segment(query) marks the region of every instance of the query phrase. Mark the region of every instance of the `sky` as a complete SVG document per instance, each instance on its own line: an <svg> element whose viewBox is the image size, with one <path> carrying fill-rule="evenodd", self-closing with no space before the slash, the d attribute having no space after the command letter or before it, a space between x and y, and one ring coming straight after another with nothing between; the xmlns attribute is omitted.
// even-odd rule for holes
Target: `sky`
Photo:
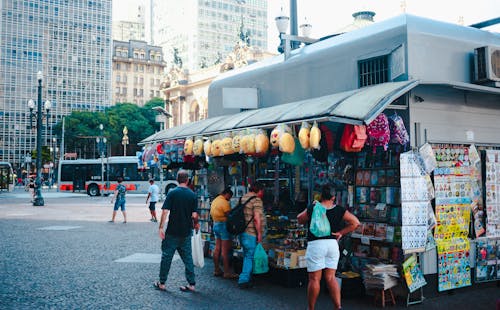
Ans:
<svg viewBox="0 0 500 310"><path fill-rule="evenodd" d="M311 37L318 38L335 33L339 29L352 23L353 19L352 15L354 12L368 10L377 13L374 18L375 22L385 20L403 13L402 3L406 3L405 8L406 13L437 20L453 23L458 23L462 16L464 25L468 25L494 18L500 17L500 0L371 0L297 0L298 26L306 21L313 26ZM275 52L279 44L278 33L275 24L274 17L281 15L281 7L286 15L289 16L289 0L268 0L268 50ZM113 0L113 20L127 20L136 12L130 8L146 0ZM500 32L500 24L486 29Z"/></svg>

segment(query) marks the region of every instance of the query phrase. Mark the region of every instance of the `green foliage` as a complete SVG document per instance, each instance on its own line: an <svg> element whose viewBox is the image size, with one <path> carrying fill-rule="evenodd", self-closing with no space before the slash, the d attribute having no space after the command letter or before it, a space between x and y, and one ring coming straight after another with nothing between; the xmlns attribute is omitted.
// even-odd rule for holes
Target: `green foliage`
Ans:
<svg viewBox="0 0 500 310"><path fill-rule="evenodd" d="M127 155L134 155L140 148L137 143L160 129L160 125L155 122L156 112L150 108L157 106L163 106L163 100L160 98L154 98L141 107L131 103L119 103L110 107L104 112L88 112L74 111L69 115L65 117L65 152L77 152L79 158L97 158L97 153L96 138L102 135L106 137L107 141L107 156L118 156L123 155L123 147L122 143L123 133L123 128L126 126L128 130L129 143L127 146ZM62 133L62 120L54 128L55 133L60 137ZM99 128L99 124L103 124L104 128L102 134Z"/></svg>

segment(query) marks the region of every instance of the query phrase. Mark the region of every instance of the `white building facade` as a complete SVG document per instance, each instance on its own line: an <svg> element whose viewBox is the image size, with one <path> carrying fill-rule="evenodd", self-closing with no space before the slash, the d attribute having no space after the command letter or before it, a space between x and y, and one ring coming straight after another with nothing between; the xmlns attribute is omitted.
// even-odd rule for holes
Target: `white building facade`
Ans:
<svg viewBox="0 0 500 310"><path fill-rule="evenodd" d="M240 28L242 27L244 34L248 35L249 45L267 51L267 1L263 0L244 1L224 0L201 1L195 0L178 1L174 0L151 0L151 11L154 27L152 40L154 45L161 46L170 67L173 57L173 48L178 49L178 56L183 60L183 68L191 70L211 66L218 62L223 63L225 55L231 52L235 44L239 39Z"/></svg>

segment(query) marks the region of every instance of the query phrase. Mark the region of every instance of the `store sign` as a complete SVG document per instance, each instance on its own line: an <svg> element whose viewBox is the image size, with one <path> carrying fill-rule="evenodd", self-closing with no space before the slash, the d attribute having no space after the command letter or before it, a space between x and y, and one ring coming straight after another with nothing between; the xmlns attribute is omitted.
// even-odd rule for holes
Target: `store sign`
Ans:
<svg viewBox="0 0 500 310"><path fill-rule="evenodd" d="M258 88L223 88L222 90L223 104L223 108L251 109L254 109L258 108Z"/></svg>

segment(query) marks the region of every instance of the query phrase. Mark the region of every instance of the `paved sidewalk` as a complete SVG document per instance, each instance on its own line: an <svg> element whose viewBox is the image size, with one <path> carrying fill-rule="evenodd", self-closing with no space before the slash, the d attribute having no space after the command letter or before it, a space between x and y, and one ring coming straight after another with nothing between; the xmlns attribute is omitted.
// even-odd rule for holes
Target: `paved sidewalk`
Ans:
<svg viewBox="0 0 500 310"><path fill-rule="evenodd" d="M149 222L148 210L145 204L145 196L128 197L129 224L107 223L111 215L112 207L109 197L91 197L75 194L69 197L52 197L47 193L45 207L33 207L29 202L29 196L22 195L9 198L0 193L0 234L1 238L0 271L0 309L189 309L306 309L306 287L286 288L258 278L256 287L249 290L239 290L235 281L212 277L213 265L211 259L206 259L204 269L196 269L198 292L193 294L180 292L178 287L185 284L183 264L178 257L174 259L167 283L168 292L160 292L153 289L152 282L158 278L160 251L157 224ZM461 289L426 299L423 304L411 306L412 309L495 309L496 300L500 297L500 289L493 283L476 285L472 288ZM343 298L343 309L375 309L372 298L367 297ZM333 309L327 294L322 293L318 300L317 309ZM398 305L391 309L405 309L404 299L398 298ZM426 297L438 295L435 291Z"/></svg>

